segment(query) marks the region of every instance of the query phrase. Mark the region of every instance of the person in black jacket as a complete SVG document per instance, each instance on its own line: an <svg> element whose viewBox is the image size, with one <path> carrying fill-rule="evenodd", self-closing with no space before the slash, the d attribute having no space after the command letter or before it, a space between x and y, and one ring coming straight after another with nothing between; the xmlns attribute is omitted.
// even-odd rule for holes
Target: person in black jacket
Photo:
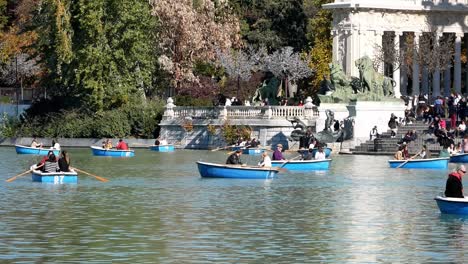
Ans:
<svg viewBox="0 0 468 264"><path fill-rule="evenodd" d="M450 173L447 180L446 185L445 196L448 197L460 198L464 198L463 192L462 177L466 172L466 169L464 165L460 165L455 172Z"/></svg>
<svg viewBox="0 0 468 264"><path fill-rule="evenodd" d="M242 154L242 150L238 150L234 152L234 153L230 155L226 161L226 164L237 165L241 165L242 163L240 159L240 157Z"/></svg>

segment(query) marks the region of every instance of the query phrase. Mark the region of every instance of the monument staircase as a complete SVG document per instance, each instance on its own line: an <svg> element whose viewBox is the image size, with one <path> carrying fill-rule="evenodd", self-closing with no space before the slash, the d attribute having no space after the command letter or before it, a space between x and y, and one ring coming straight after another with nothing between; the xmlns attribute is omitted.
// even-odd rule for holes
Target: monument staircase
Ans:
<svg viewBox="0 0 468 264"><path fill-rule="evenodd" d="M395 138L391 138L391 131L389 130L383 132L377 141L371 141L369 140L349 150L352 154L373 155L393 155L398 149L398 143L408 130L416 130L417 135L417 139L408 143L408 149L411 156L419 152L424 144L426 145L433 155L431 156L437 156L442 148L437 141L437 138L432 134L425 133L428 128L428 124L426 124L422 121L417 121L410 124L398 127L398 132ZM455 140L455 145L462 140L459 136ZM447 124L449 124L449 120L447 120Z"/></svg>

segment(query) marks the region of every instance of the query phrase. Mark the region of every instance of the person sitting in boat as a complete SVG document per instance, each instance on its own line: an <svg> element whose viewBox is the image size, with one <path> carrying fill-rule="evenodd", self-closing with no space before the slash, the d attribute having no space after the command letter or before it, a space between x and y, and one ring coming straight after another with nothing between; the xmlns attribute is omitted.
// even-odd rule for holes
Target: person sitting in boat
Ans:
<svg viewBox="0 0 468 264"><path fill-rule="evenodd" d="M50 157L52 155L54 155L55 156L53 151L51 150L47 152L49 153L48 154L42 158L40 162L35 166L38 168L42 168L42 170L45 163Z"/></svg>
<svg viewBox="0 0 468 264"><path fill-rule="evenodd" d="M167 145L168 145L168 143L166 139L162 138L160 141L160 145L164 145L162 146Z"/></svg>
<svg viewBox="0 0 468 264"><path fill-rule="evenodd" d="M105 149L112 149L113 145L112 147L112 143L111 139L108 139L104 142L103 147Z"/></svg>
<svg viewBox="0 0 468 264"><path fill-rule="evenodd" d="M318 150L315 154L315 160L322 160L326 159L326 155L324 151L322 146L321 145L318 149Z"/></svg>
<svg viewBox="0 0 468 264"><path fill-rule="evenodd" d="M248 143L247 148L256 148L260 145L258 141L257 142L256 138L252 138L252 140Z"/></svg>
<svg viewBox="0 0 468 264"><path fill-rule="evenodd" d="M119 139L119 142L116 147L117 150L128 150L129 148L128 149L128 144L121 139Z"/></svg>
<svg viewBox="0 0 468 264"><path fill-rule="evenodd" d="M52 140L52 146L51 148L56 150L60 150L60 143L59 145L58 141L54 140Z"/></svg>
<svg viewBox="0 0 468 264"><path fill-rule="evenodd" d="M313 154L313 150L314 149L310 148L306 151L301 151L302 159L303 160L313 160L314 158Z"/></svg>
<svg viewBox="0 0 468 264"><path fill-rule="evenodd" d="M262 167L272 167L271 159L266 151L265 150L262 154L262 160L258 165Z"/></svg>
<svg viewBox="0 0 468 264"><path fill-rule="evenodd" d="M453 172L449 174L446 183L445 196L448 197L460 198L464 198L463 191L462 178L466 172L466 169L464 165L461 165L457 167L456 171Z"/></svg>
<svg viewBox="0 0 468 264"><path fill-rule="evenodd" d="M422 159L429 159L431 158L431 154L430 150L428 150L426 145L423 145L422 149L421 150L418 154L418 156Z"/></svg>
<svg viewBox="0 0 468 264"><path fill-rule="evenodd" d="M273 153L273 160L285 160L285 159L282 154L283 146L282 144L277 144L277 148L276 149Z"/></svg>
<svg viewBox="0 0 468 264"><path fill-rule="evenodd" d="M397 160L404 160L403 155L403 151L402 153L403 147L404 146L399 146L397 151L394 155L394 159Z"/></svg>
<svg viewBox="0 0 468 264"><path fill-rule="evenodd" d="M155 146L159 146L160 144L159 137L155 140L154 144Z"/></svg>
<svg viewBox="0 0 468 264"><path fill-rule="evenodd" d="M31 147L36 148L42 148L43 144L37 141L36 137L34 137L31 143Z"/></svg>
<svg viewBox="0 0 468 264"><path fill-rule="evenodd" d="M242 163L240 159L240 157L242 154L242 150L236 150L235 152L230 155L226 161L226 164L235 165L242 165Z"/></svg>
<svg viewBox="0 0 468 264"><path fill-rule="evenodd" d="M55 154L51 153L48 158L40 167L42 167L44 172L55 172L59 171L59 168L57 160Z"/></svg>
<svg viewBox="0 0 468 264"><path fill-rule="evenodd" d="M246 141L242 138L244 137L241 137L237 140L236 145L239 146L245 146L246 145Z"/></svg>
<svg viewBox="0 0 468 264"><path fill-rule="evenodd" d="M60 157L58 161L58 165L61 172L68 172L71 170L69 169L70 163L70 159L68 153L64 150L62 150L60 154Z"/></svg>

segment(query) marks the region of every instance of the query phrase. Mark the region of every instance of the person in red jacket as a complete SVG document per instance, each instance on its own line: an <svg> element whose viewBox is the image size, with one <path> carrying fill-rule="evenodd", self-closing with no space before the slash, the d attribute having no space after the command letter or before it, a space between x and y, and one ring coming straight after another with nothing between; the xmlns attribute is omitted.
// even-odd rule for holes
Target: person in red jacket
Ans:
<svg viewBox="0 0 468 264"><path fill-rule="evenodd" d="M117 150L127 150L129 149L127 143L125 142L121 139L119 139L119 142L116 147Z"/></svg>
<svg viewBox="0 0 468 264"><path fill-rule="evenodd" d="M463 192L462 177L466 172L466 169L464 165L460 165L457 169L457 170L449 174L446 184L445 196L448 197L460 198L464 198Z"/></svg>

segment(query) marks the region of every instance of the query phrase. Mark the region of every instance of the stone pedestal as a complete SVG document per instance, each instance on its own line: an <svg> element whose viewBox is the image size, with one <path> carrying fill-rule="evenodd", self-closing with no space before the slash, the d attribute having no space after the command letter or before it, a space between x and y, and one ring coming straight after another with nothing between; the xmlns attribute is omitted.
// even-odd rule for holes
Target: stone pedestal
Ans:
<svg viewBox="0 0 468 264"><path fill-rule="evenodd" d="M350 116L354 117L355 124L354 127L354 143L357 145L369 139L369 134L373 126L377 126L379 133L389 130L388 122L392 113L399 117L404 117L405 106L403 101L379 102L372 102L353 102L348 105Z"/></svg>

